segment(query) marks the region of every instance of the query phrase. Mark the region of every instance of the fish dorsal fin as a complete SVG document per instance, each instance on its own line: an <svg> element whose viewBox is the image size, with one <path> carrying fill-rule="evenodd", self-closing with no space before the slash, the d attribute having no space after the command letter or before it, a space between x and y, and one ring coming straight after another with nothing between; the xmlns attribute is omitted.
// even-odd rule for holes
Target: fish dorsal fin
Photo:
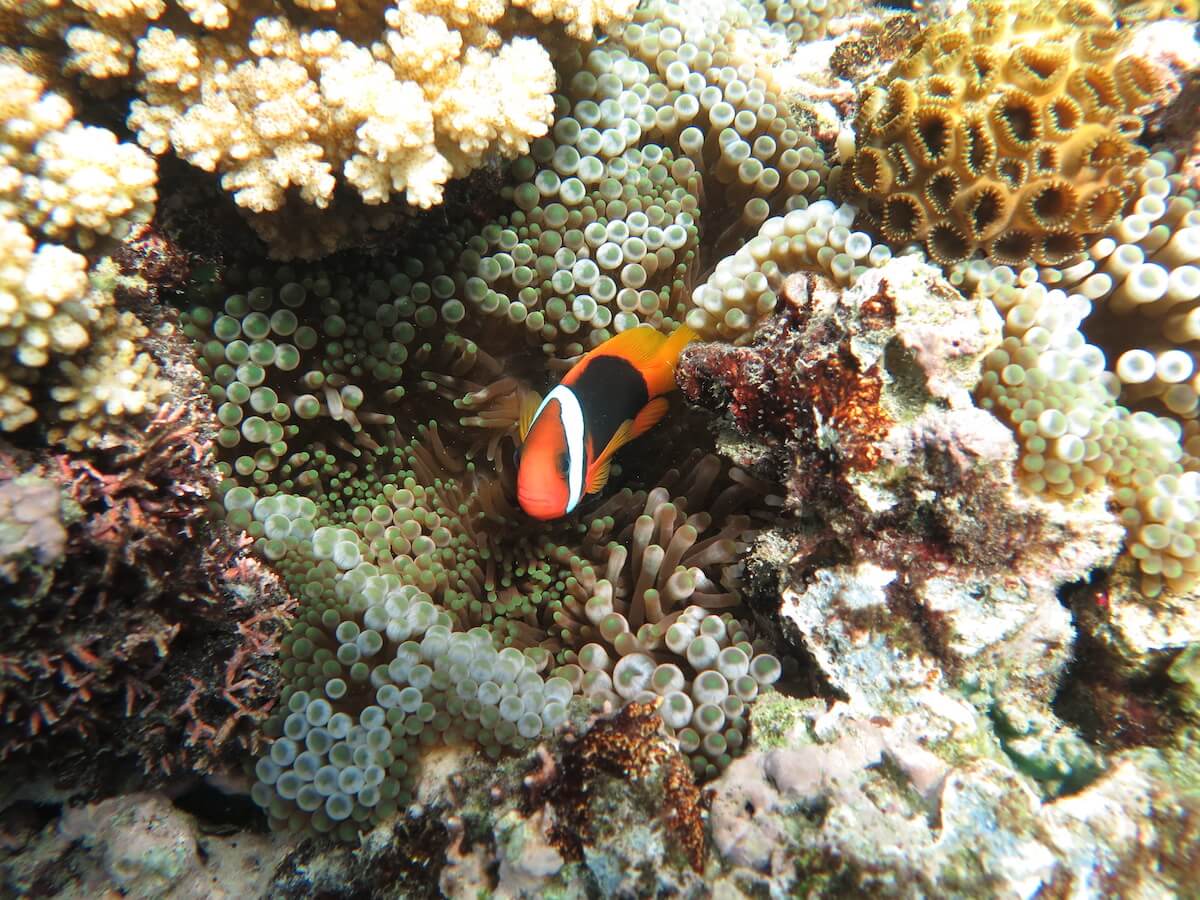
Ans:
<svg viewBox="0 0 1200 900"><path fill-rule="evenodd" d="M686 325L680 326L669 337L646 324L625 331L610 339L591 352L588 357L600 355L618 357L624 359L640 372L645 379L651 398L669 392L675 388L674 370L680 354L685 346L697 337L696 333Z"/></svg>
<svg viewBox="0 0 1200 900"><path fill-rule="evenodd" d="M531 427L536 413L541 403L541 398L537 392L528 389L521 398L518 427L520 440L524 441Z"/></svg>
<svg viewBox="0 0 1200 900"><path fill-rule="evenodd" d="M646 404L632 421L631 434L631 439L638 437L645 433L661 420L667 411L669 404L665 397L658 397Z"/></svg>
<svg viewBox="0 0 1200 900"><path fill-rule="evenodd" d="M612 458L618 450L633 439L632 429L634 420L626 420L618 428L603 451L599 454L589 470L586 493L595 493L602 489L607 482Z"/></svg>
<svg viewBox="0 0 1200 900"><path fill-rule="evenodd" d="M589 355L596 354L619 356L642 369L651 363L667 338L660 332L647 324L628 329L605 342Z"/></svg>

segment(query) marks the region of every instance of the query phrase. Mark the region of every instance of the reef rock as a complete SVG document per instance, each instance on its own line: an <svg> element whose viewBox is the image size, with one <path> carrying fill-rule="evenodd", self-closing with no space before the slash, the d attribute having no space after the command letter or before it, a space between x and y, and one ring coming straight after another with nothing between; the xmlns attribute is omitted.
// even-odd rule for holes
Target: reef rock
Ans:
<svg viewBox="0 0 1200 900"><path fill-rule="evenodd" d="M95 898L113 896L183 900L263 897L269 876L284 852L284 839L246 832L227 837L207 834L199 823L160 793L133 793L63 811L62 815L28 838L27 843L0 868L0 892L7 896L34 896L64 898ZM9 841L19 840L20 828L13 828L14 819L9 817Z"/></svg>
<svg viewBox="0 0 1200 900"><path fill-rule="evenodd" d="M1156 750L1130 753L1084 791L1048 803L1040 801L1027 780L1000 760L978 757L950 767L895 725L883 725L841 714L837 737L821 739L821 720L809 717L806 744L755 752L735 762L712 787L711 830L717 854L730 869L723 878L746 893L768 890L778 895L839 896L862 893L885 897L962 896L1031 897L1058 890L1065 896L1174 895L1187 881L1182 868L1188 848L1196 843L1185 822L1195 811L1195 796L1178 792L1178 775ZM1164 865L1153 864L1150 854L1159 854Z"/></svg>
<svg viewBox="0 0 1200 900"><path fill-rule="evenodd" d="M1027 897L1049 889L1101 893L1117 880L1151 892L1176 889L1170 868L1195 841L1172 815L1141 828L1151 798L1166 798L1179 784L1162 750L1140 749L1106 758L1057 716L1053 703L1077 648L1072 613L1058 595L1115 560L1124 534L1099 492L1068 505L1041 500L1020 489L1013 476L1017 450L1011 431L970 401L981 361L996 342L997 321L991 308L963 299L931 268L914 258L898 258L844 290L810 274L793 275L785 285L786 308L743 348L702 345L686 352L680 381L692 399L726 407L744 458L756 433L768 435L759 459L787 457L789 501L799 520L759 541L760 612L774 621L817 691L834 700L762 704L752 717L755 751L734 763L714 785L710 837L738 889L833 895L848 890L891 896L994 894ZM1144 861L1151 846L1169 862L1164 872Z"/></svg>

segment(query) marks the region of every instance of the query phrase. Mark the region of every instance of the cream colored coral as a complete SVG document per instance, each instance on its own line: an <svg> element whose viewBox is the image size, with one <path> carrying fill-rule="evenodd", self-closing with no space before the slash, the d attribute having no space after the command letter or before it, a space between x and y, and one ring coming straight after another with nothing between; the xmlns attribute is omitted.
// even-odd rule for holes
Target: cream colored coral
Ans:
<svg viewBox="0 0 1200 900"><path fill-rule="evenodd" d="M410 204L424 208L440 202L444 183L477 167L489 151L511 157L527 151L529 140L546 132L553 110L554 71L546 51L531 39L516 39L493 52L466 44L465 34L448 26L444 20L403 4L388 12L387 54L340 39L331 31L299 32L283 18L261 18L255 23L248 46L251 57L240 61L241 48L211 38L191 39L154 27L139 43L138 66L145 74L143 101L134 102L129 121L144 146L158 153L170 146L197 167L224 172L223 184L243 207L260 213L283 206L288 188L296 187L305 203L326 207L336 185L334 165L369 205L383 203L401 192Z"/></svg>
<svg viewBox="0 0 1200 900"><path fill-rule="evenodd" d="M207 29L220 29L228 27L230 20L230 13L237 10L240 4L237 0L187 0L177 0L178 4L188 15L193 22Z"/></svg>
<svg viewBox="0 0 1200 900"><path fill-rule="evenodd" d="M136 342L147 334L147 330L133 313L105 309L96 325L97 335L83 361L63 360L60 369L67 382L51 388L51 397L60 404L58 418L63 424L53 425L49 430L50 440L77 451L86 446L102 446L114 417L140 414L166 393L168 385L157 377L158 368L148 353L140 350Z"/></svg>
<svg viewBox="0 0 1200 900"><path fill-rule="evenodd" d="M131 43L108 33L84 26L76 26L66 32L66 41L71 51L67 65L68 71L77 72L99 79L118 77L129 73L134 56L134 49Z"/></svg>
<svg viewBox="0 0 1200 900"><path fill-rule="evenodd" d="M153 214L156 195L157 166L154 160L134 144L120 144L110 131L72 121L73 109L63 97L45 90L44 82L14 65L0 64L0 81L6 88L0 103L0 213L19 219L52 239L73 239L80 247L89 248L99 236L123 237L133 224L149 221Z"/></svg>
<svg viewBox="0 0 1200 900"><path fill-rule="evenodd" d="M13 219L0 216L0 430L14 430L34 420L37 415L31 405L31 393L24 383L33 380L39 369L47 365L53 354L73 354L88 345L90 324L111 300L111 295L89 291L86 259L65 247L52 244L37 246L24 225Z"/></svg>
<svg viewBox="0 0 1200 900"><path fill-rule="evenodd" d="M398 200L423 209L441 202L445 184L478 168L491 155L510 158L527 153L532 140L546 133L553 114L554 68L546 47L536 39L512 34L518 28L527 33L531 22L521 11L581 39L631 13L635 0L399 0L372 23L366 7L337 5L338 15L352 19L354 28L323 29L276 14L254 19L247 41L230 30L194 36L179 28L149 27L137 43L136 67L143 77L128 120L142 146L159 155L170 150L202 169L217 172L240 206L258 215L282 210L294 195L306 205L327 208L339 183L351 186L368 206ZM181 4L190 14L226 5L242 20L254 7L249 1L190 0ZM319 0L302 5L319 12L335 5Z"/></svg>
<svg viewBox="0 0 1200 900"><path fill-rule="evenodd" d="M90 312L84 300L88 290L87 263L85 258L62 246L45 243L38 247L23 225L10 219L0 219L0 351L13 354L20 366L44 367L51 353L73 353L88 343L87 325L90 319Z"/></svg>
<svg viewBox="0 0 1200 900"><path fill-rule="evenodd" d="M615 20L621 20L631 16L637 0L568 0L514 0L514 5L525 9L543 21L556 20L562 22L571 36L583 40L591 40L596 28L603 28Z"/></svg>

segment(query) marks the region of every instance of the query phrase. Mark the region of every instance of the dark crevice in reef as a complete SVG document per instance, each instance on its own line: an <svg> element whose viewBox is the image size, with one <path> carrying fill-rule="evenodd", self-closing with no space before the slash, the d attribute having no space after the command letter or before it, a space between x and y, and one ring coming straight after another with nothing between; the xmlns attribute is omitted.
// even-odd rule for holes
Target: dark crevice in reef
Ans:
<svg viewBox="0 0 1200 900"><path fill-rule="evenodd" d="M33 836L59 817L62 811L62 804L31 801L19 801L6 807L0 817L0 852L19 851L23 848L26 838Z"/></svg>
<svg viewBox="0 0 1200 900"><path fill-rule="evenodd" d="M210 834L225 834L241 831L264 833L269 831L266 815L246 794L230 794L216 788L206 781L199 780L173 799L174 806L196 818L200 831Z"/></svg>
<svg viewBox="0 0 1200 900"><path fill-rule="evenodd" d="M1098 749L1109 752L1140 746L1161 747L1184 724L1184 717L1172 697L1175 684L1166 672L1170 659L1164 659L1148 676L1123 678L1111 655L1088 629L1078 627L1080 616L1095 616L1095 607L1107 605L1107 575L1099 572L1089 581L1068 585L1059 592L1060 601L1071 611L1076 630L1073 654L1051 706L1055 714L1078 731L1085 740Z"/></svg>
<svg viewBox="0 0 1200 900"><path fill-rule="evenodd" d="M832 538L815 540L810 546L808 538L801 538L788 545L789 560L762 560L756 565L752 562L747 566L748 578L744 591L746 603L760 621L766 620L768 634L775 652L784 664L784 675L774 686L781 694L796 698L820 697L828 701L848 701L849 697L832 683L799 635L780 629L776 614L780 601L784 579L798 591L811 582L817 571L849 562L851 555L844 545ZM797 543L808 547L800 562ZM776 533L781 539L787 540L790 535Z"/></svg>

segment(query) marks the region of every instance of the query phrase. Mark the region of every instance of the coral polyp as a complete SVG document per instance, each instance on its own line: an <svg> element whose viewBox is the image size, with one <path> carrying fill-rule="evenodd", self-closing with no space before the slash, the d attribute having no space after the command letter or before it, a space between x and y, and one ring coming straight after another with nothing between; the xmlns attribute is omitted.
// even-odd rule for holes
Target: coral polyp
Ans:
<svg viewBox="0 0 1200 900"><path fill-rule="evenodd" d="M1032 260L1049 266L1078 258L1081 239L1110 225L1124 201L1126 179L1148 155L1135 141L1142 127L1137 114L1158 101L1165 82L1163 74L1147 61L1124 50L1128 38L1099 6L1080 16L1080 4L1031 4L1010 8L980 0L950 21L929 27L883 81L865 91L855 124L856 151L844 172L843 190L881 224L883 234L893 245L921 242L931 258L943 266L957 263L980 251L1001 263L1018 264ZM912 193L923 208L920 223L910 214L897 221L891 198L898 190ZM894 148L899 160L882 157Z"/></svg>

